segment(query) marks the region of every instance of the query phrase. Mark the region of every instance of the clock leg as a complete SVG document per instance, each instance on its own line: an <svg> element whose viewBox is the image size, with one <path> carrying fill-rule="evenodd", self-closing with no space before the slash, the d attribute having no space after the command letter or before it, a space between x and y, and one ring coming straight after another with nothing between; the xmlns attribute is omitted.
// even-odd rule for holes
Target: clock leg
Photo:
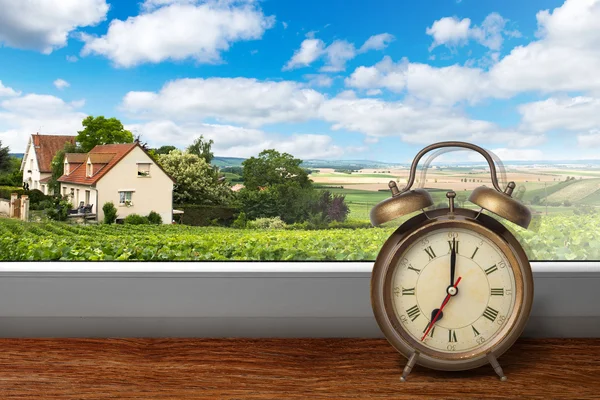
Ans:
<svg viewBox="0 0 600 400"><path fill-rule="evenodd" d="M491 353L487 353L487 357L491 365L494 369L494 370L498 375L499 376L501 381L506 381L507 377L505 376L503 371L495 356L490 352Z"/></svg>
<svg viewBox="0 0 600 400"><path fill-rule="evenodd" d="M408 361L408 362L403 370L402 376L401 376L400 380L401 382L405 382L412 369L416 363L416 362L418 358L419 354L416 350L411 356Z"/></svg>

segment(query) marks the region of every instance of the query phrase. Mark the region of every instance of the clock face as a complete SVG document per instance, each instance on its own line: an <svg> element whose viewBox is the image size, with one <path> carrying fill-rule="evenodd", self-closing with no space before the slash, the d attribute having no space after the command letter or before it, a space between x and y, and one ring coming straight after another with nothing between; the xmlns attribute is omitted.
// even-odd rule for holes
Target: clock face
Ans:
<svg viewBox="0 0 600 400"><path fill-rule="evenodd" d="M506 256L499 247L483 235L475 231L456 227L447 227L426 233L408 247L400 257L392 276L391 302L395 313L403 328L412 338L426 347L442 353L473 352L493 340L506 324L514 310L516 285L514 273ZM451 283L452 247L455 251L454 279Z"/></svg>

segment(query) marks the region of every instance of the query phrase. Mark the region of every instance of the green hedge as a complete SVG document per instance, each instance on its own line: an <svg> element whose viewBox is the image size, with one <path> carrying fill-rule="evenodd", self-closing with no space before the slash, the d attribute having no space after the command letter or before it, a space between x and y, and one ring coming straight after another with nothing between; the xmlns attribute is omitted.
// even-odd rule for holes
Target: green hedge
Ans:
<svg viewBox="0 0 600 400"><path fill-rule="evenodd" d="M229 226L233 221L238 211L232 207L200 205L175 205L173 209L182 210L185 212L182 216L182 223L186 225L201 226L209 226L214 225Z"/></svg>
<svg viewBox="0 0 600 400"><path fill-rule="evenodd" d="M17 193L20 197L20 195L25 194L25 190L19 187L1 186L0 187L0 198L6 199L10 199L12 193Z"/></svg>

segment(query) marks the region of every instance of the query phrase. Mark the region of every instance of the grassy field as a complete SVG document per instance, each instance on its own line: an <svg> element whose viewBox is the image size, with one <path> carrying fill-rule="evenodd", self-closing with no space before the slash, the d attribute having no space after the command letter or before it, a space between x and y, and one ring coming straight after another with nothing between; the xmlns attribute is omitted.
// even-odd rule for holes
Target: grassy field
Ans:
<svg viewBox="0 0 600 400"><path fill-rule="evenodd" d="M176 225L91 225L85 226L62 223L27 223L0 217L0 260L143 260L147 261L194 260L280 260L284 261L299 260L356 260L373 261L385 241L400 222L386 228L339 229L306 231L300 230L249 230L209 227L195 227ZM525 230L508 225L513 230L524 247L531 260L600 260L600 214L591 214L584 217L572 215L552 215L542 218L534 230Z"/></svg>
<svg viewBox="0 0 600 400"><path fill-rule="evenodd" d="M571 181L572 183L558 191L554 192L547 197L548 201L557 202L563 202L566 200L573 202L577 202L582 200L600 190L600 179L587 179L583 180L577 180Z"/></svg>

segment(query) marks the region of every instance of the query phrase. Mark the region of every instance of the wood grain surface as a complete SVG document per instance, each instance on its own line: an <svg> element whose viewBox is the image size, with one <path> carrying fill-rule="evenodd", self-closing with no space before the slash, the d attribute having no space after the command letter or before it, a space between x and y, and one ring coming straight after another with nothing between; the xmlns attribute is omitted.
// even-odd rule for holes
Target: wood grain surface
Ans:
<svg viewBox="0 0 600 400"><path fill-rule="evenodd" d="M466 372L437 372L416 366L406 383L400 383L399 378L405 361L385 340L371 339L0 339L0 399L406 399L429 398L442 399L487 398L600 399L600 339L570 339L520 340L499 360L509 380L501 383L489 366Z"/></svg>

